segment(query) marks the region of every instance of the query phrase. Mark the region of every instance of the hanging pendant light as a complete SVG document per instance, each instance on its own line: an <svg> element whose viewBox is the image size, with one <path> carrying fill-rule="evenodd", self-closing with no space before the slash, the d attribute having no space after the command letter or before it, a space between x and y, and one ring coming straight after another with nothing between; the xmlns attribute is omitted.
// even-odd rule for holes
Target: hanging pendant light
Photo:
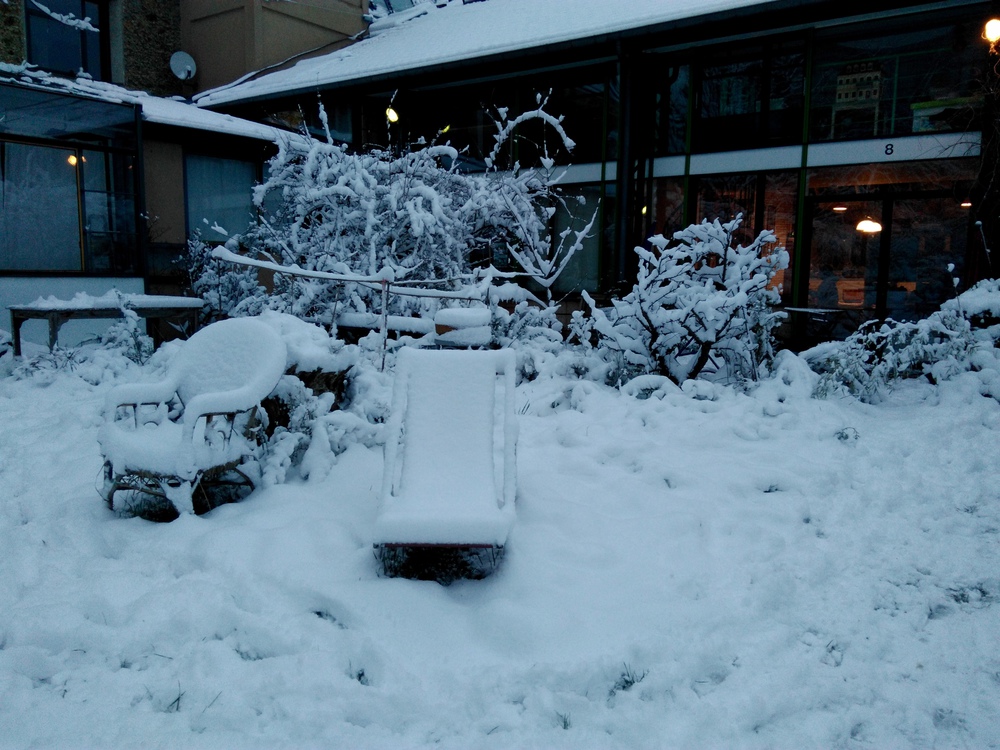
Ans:
<svg viewBox="0 0 1000 750"><path fill-rule="evenodd" d="M863 233L870 234L881 232L883 228L881 224L875 221L869 216L857 223L856 230Z"/></svg>

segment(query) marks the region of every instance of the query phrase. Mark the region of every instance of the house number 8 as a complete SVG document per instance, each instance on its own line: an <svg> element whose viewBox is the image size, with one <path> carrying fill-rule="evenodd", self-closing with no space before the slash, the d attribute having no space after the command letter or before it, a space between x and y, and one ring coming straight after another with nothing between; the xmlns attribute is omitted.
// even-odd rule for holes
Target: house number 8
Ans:
<svg viewBox="0 0 1000 750"><path fill-rule="evenodd" d="M886 143L884 150L885 155L889 156L893 155L894 151L894 145L891 143Z"/></svg>

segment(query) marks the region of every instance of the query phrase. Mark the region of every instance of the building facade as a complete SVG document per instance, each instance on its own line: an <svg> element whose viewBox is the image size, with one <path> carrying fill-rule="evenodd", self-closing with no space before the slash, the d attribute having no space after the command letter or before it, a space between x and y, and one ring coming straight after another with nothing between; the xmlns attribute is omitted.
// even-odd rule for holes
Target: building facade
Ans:
<svg viewBox="0 0 1000 750"><path fill-rule="evenodd" d="M256 0L223 1L81 0L11 1L0 4L0 308L50 296L67 299L80 291L98 296L113 288L130 293L178 293L188 281L182 259L188 237L197 230L209 239L225 239L220 230L239 232L255 215L250 193L281 134L275 128L199 109L181 99L208 85L217 85L296 56L335 49L365 27L362 4L331 0L302 7ZM196 61L194 77L171 68L171 58L180 50ZM23 329L28 340L45 341L44 326L33 320ZM70 338L75 327L85 336L94 325L68 324Z"/></svg>
<svg viewBox="0 0 1000 750"><path fill-rule="evenodd" d="M857 3L820 1L736 3L729 10L699 16L696 10L606 33L559 38L559 24L499 53L479 53L456 42L453 59L417 66L404 55L423 35L439 40L426 48L427 60L447 58L449 38L489 26L492 1L463 6L455 0L446 9L429 6L425 16L356 44L348 57L334 53L296 75L293 69L201 98L199 104L278 123L292 112L314 112L321 97L337 136L359 148L439 139L464 148L468 169L478 169L492 146L497 106L515 113L535 107L539 92L548 96L547 111L560 115L576 148L557 157L568 167L562 181L601 210L601 226L561 279L560 291L569 295L581 289L608 295L631 287L635 247L655 233L671 234L690 222L744 216L741 236L748 239L763 229L773 230L793 261L780 280L791 338L800 345L853 331L864 319L924 317L954 293L954 276L963 288L990 272L977 224L983 204L983 107L997 72L982 29L994 10L991 3L970 1ZM535 163L545 132L523 132L512 155L523 165ZM378 57L394 46L402 50L400 66L381 65ZM578 217L556 215L554 228L590 217L586 210ZM399 121L387 124L385 112L390 103Z"/></svg>

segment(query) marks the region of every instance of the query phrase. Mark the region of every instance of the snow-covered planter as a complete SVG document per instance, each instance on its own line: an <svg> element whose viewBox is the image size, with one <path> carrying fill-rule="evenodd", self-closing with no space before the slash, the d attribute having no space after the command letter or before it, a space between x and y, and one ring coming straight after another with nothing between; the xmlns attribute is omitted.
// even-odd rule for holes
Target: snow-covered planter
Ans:
<svg viewBox="0 0 1000 750"><path fill-rule="evenodd" d="M650 239L651 248L634 248L639 260L637 279L632 291L622 299L613 300L609 309L601 308L584 292L592 317L586 321L579 315L575 321L576 336L584 340L596 333L598 348L610 358L620 358L624 376L656 372L679 384L696 377L710 364L718 370L724 363L733 377L757 379L760 367L773 356L773 331L784 315L772 309L781 297L771 284L776 273L788 266L788 254L783 248L769 251L766 246L776 238L766 230L747 246L733 245L733 237L742 222L742 215L727 223L704 221L677 232L670 239L660 234Z"/></svg>

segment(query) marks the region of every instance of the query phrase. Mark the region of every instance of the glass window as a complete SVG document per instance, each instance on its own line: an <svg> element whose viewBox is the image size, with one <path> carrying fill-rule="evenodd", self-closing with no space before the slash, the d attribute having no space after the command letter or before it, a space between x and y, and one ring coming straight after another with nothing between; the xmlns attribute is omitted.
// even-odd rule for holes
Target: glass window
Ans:
<svg viewBox="0 0 1000 750"><path fill-rule="evenodd" d="M72 150L0 142L0 269L16 271L81 271L80 219L77 176L78 157Z"/></svg>
<svg viewBox="0 0 1000 750"><path fill-rule="evenodd" d="M555 117L562 117L565 131L576 147L567 152L555 131L540 120L527 120L519 125L497 162L503 168L517 160L523 166L535 165L546 151L559 164L594 163L615 158L617 143L617 88L606 70L588 70L542 77L528 77L461 86L410 91L403 90L367 97L362 104L362 142L365 146L390 143L398 149L431 142L448 143L463 151L462 162L469 170L485 169L484 159L495 147L497 108L503 107L510 118L538 108L538 96L549 97L544 111ZM387 123L386 110L391 101L399 121Z"/></svg>
<svg viewBox="0 0 1000 750"><path fill-rule="evenodd" d="M697 119L693 131L694 149L698 151L720 151L801 142L804 93L804 55L800 49L775 45L763 53L719 60L719 55L700 67L696 90L698 94Z"/></svg>
<svg viewBox="0 0 1000 750"><path fill-rule="evenodd" d="M565 206L559 206L553 218L553 241L558 243L560 234L566 231L582 231L597 211L597 217L591 230L581 247L574 254L551 289L557 294L577 293L583 290L593 292L598 289L600 278L600 262L601 186L573 186L566 189L572 196L567 198ZM566 237L566 244L573 244L576 235L571 234Z"/></svg>
<svg viewBox="0 0 1000 750"><path fill-rule="evenodd" d="M783 248L788 252L790 264L795 252L796 213L798 190L798 177L796 172L781 172L716 176L699 178L696 209L696 221L717 219L721 222L732 221L738 214L743 214L743 222L733 238L735 242L746 245L755 240L761 231L771 231L777 238L771 249ZM790 298L791 291L791 267L775 276L771 286L780 287L784 298Z"/></svg>
<svg viewBox="0 0 1000 750"><path fill-rule="evenodd" d="M134 161L133 157L86 150L82 152L80 164L83 181L85 257L87 270L95 272L127 273L135 271L135 249L137 242L135 223L135 206L133 196L133 180Z"/></svg>
<svg viewBox="0 0 1000 750"><path fill-rule="evenodd" d="M809 174L809 224L810 228L808 306L836 312L830 320L836 329L826 334L843 338L866 319L890 317L900 321L924 318L956 293L951 278L962 278L967 261L967 246L970 223L969 208L961 206L975 175L975 160L967 159L885 165L870 165L815 170ZM878 226L863 232L862 220L874 220Z"/></svg>
<svg viewBox="0 0 1000 750"><path fill-rule="evenodd" d="M56 140L78 144L84 142L134 150L137 143L136 106L116 104L92 99L31 89L16 85L0 84L0 134L39 139Z"/></svg>
<svg viewBox="0 0 1000 750"><path fill-rule="evenodd" d="M963 131L972 128L977 119L982 97L980 67L983 49L979 31L971 24L923 24L920 29L863 38L834 36L818 40L812 93L811 138L815 140L837 140L948 131Z"/></svg>
<svg viewBox="0 0 1000 750"><path fill-rule="evenodd" d="M657 178L651 181L651 203L646 209L646 238L659 234L669 237L675 232L684 228L684 200L683 181L678 178Z"/></svg>
<svg viewBox="0 0 1000 750"><path fill-rule="evenodd" d="M47 0L43 3L28 0L25 4L25 23L29 61L41 68L55 72L73 74L82 71L99 80L104 80L103 51L101 7L99 3L80 0Z"/></svg>
<svg viewBox="0 0 1000 750"><path fill-rule="evenodd" d="M956 294L952 277L963 278L969 223L969 211L953 198L932 197L926 198L915 197L896 200L892 204L886 298L886 316L899 320L914 320L924 318L939 308L942 303Z"/></svg>
<svg viewBox="0 0 1000 750"><path fill-rule="evenodd" d="M671 66L663 65L660 81L660 90L656 93L655 126L655 156L682 154L686 152L686 142L690 87L690 69L688 65Z"/></svg>
<svg viewBox="0 0 1000 750"><path fill-rule="evenodd" d="M187 155L185 163L188 232L201 231L204 239L222 241L229 235L241 233L256 216L252 200L252 189L257 179L257 168L254 162L198 155ZM226 235L210 229L216 225L225 230Z"/></svg>

